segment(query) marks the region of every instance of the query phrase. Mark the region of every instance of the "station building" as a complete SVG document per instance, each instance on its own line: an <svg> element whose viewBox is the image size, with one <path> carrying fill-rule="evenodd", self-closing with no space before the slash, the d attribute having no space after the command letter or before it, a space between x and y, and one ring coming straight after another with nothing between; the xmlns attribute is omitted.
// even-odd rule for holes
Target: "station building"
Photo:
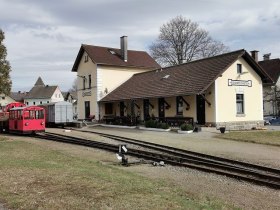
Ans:
<svg viewBox="0 0 280 210"><path fill-rule="evenodd" d="M120 82L116 82L117 77L111 77L112 86L109 93L100 95L95 97L99 105L98 111L101 119L108 119L116 117L125 117L129 116L136 117L142 121L153 117L165 122L172 123L182 120L204 125L220 127L225 125L227 130L251 129L263 126L263 83L271 83L272 79L268 75L249 53L242 49L240 50L175 66L134 74L131 78L125 77ZM82 55L86 52L82 51Z"/></svg>
<svg viewBox="0 0 280 210"><path fill-rule="evenodd" d="M82 44L72 69L72 72L77 72L78 81L77 84L77 103L78 119L81 120L90 118L98 120L102 118L100 114L104 112L99 109L98 102L99 101L110 92L127 80L136 73L149 71L160 68L160 65L144 51L140 51L128 50L127 36L120 37L120 49Z"/></svg>

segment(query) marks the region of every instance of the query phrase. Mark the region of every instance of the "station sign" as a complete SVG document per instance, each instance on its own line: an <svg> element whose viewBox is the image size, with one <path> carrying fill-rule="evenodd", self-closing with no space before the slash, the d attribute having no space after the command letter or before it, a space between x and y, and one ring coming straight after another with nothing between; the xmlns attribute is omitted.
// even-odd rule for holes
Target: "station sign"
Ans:
<svg viewBox="0 0 280 210"><path fill-rule="evenodd" d="M228 79L228 86L243 86L252 87L252 81L250 80L236 80Z"/></svg>
<svg viewBox="0 0 280 210"><path fill-rule="evenodd" d="M87 96L91 96L91 91L86 91L82 93L82 95L83 97Z"/></svg>

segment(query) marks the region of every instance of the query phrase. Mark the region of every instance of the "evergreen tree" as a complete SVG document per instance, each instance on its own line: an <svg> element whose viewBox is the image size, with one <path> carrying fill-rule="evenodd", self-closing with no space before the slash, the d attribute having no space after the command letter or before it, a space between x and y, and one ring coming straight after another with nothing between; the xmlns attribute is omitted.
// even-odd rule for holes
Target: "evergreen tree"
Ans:
<svg viewBox="0 0 280 210"><path fill-rule="evenodd" d="M5 38L4 32L0 29L0 94L10 95L8 94L10 94L12 82L11 83L10 76L11 68L9 63L6 59L7 55L7 51L5 45L4 47L3 41Z"/></svg>

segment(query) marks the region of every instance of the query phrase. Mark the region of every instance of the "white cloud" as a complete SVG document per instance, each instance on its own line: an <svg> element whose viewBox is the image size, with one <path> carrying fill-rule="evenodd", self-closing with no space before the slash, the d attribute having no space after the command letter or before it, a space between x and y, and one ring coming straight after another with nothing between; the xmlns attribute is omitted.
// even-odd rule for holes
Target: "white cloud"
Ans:
<svg viewBox="0 0 280 210"><path fill-rule="evenodd" d="M12 66L13 90L29 90L36 81L39 75L51 85L52 81L60 84L62 91L71 88L75 75L70 71L82 43L102 46L119 47L119 36L128 35L128 48L138 50L147 50L149 45L155 40L158 35L160 26L176 16L181 15L198 23L203 28L209 31L212 37L223 42L233 50L244 48L249 51L255 49L260 50L260 54L271 52L273 57L280 57L279 39L280 35L280 3L275 0L264 2L260 0L237 0L233 1L211 0L184 1L180 0L140 0L106 0L102 1L92 0L63 0L57 1L51 0L45 1L31 0L27 1L15 0L6 1L0 0L1 9L0 16L0 26L4 31L6 35L5 43L8 51L8 59Z"/></svg>

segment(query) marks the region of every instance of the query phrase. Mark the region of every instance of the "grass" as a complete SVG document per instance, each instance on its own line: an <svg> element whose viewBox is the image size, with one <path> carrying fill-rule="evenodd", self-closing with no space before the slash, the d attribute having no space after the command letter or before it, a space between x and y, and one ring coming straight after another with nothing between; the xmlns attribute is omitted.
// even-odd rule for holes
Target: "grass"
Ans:
<svg viewBox="0 0 280 210"><path fill-rule="evenodd" d="M119 166L109 166L88 158L82 158L69 155L60 151L54 150L23 141L8 140L0 137L0 193L1 203L5 203L6 207L13 209L123 209L226 209L233 208L217 201L209 200L195 200L190 198L182 189L161 180L156 181L148 179L136 174L122 170Z"/></svg>
<svg viewBox="0 0 280 210"><path fill-rule="evenodd" d="M228 133L218 135L215 137L226 139L241 141L256 143L269 145L280 146L280 131L263 131L265 130L260 131L254 130L256 131L232 131Z"/></svg>

